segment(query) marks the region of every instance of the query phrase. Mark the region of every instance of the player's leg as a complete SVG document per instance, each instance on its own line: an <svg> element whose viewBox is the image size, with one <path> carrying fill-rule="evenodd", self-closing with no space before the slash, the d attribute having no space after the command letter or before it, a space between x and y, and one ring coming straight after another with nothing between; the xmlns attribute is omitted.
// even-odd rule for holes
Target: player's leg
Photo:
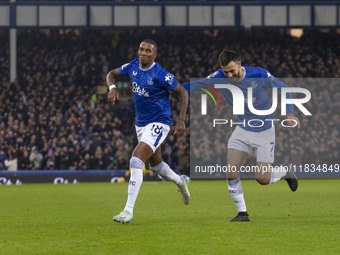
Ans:
<svg viewBox="0 0 340 255"><path fill-rule="evenodd" d="M143 181L143 169L142 171L145 161L147 161L149 157L150 158L153 153L153 151L151 147L145 143L143 142L139 142L139 143L135 148L132 154L132 156L130 160L130 169L131 173L130 178L128 192L128 198L125 209L133 213L133 210L135 202L139 192L140 187Z"/></svg>
<svg viewBox="0 0 340 255"><path fill-rule="evenodd" d="M271 165L274 161L275 145L275 129L273 126L272 128L265 130L261 132L258 132L257 136L253 137L252 142L254 145L257 162L256 165L255 177L258 183L262 185L266 185L270 183L272 175Z"/></svg>
<svg viewBox="0 0 340 255"><path fill-rule="evenodd" d="M169 165L162 161L161 152L161 147L159 147L155 152L149 159L150 165L152 170L164 178L173 182L178 186L180 192L182 193L183 201L185 205L189 204L190 198L190 194L188 190L188 183L190 182L190 178L184 175L180 176L175 173L169 166Z"/></svg>
<svg viewBox="0 0 340 255"><path fill-rule="evenodd" d="M298 179L292 167L292 164L290 163L285 163L280 166L280 167L285 168L286 172L286 175L284 177L288 185L291 190L291 191L295 192L297 190L298 186Z"/></svg>
<svg viewBox="0 0 340 255"><path fill-rule="evenodd" d="M152 148L147 144L143 142L139 142L135 148L132 154L130 161L130 171L131 173L129 182L128 193L128 197L126 205L124 209L120 214L113 217L113 221L124 223L130 223L133 218L133 211L134 207L141 185L143 181L143 172L142 167L143 169L144 162L150 158L153 153Z"/></svg>
<svg viewBox="0 0 340 255"><path fill-rule="evenodd" d="M177 185L181 183L181 181L180 176L175 173L169 166L169 165L162 161L161 152L161 147L159 147L155 152L149 159L151 170L158 174L164 178L173 182L177 184Z"/></svg>
<svg viewBox="0 0 340 255"><path fill-rule="evenodd" d="M298 181L291 164L284 164L280 166L276 167L271 167L271 165L274 161L275 143L275 130L276 129L272 128L259 133L255 138L253 142L258 145L255 151L257 159L257 166L258 171L256 171L255 176L256 180L262 185L266 185L270 183L274 183L278 181L282 178L286 180L289 186L292 191L296 191L298 185Z"/></svg>
<svg viewBox="0 0 340 255"><path fill-rule="evenodd" d="M271 177L271 163L259 162L257 162L256 165L255 178L258 183L262 185L266 185L270 183Z"/></svg>
<svg viewBox="0 0 340 255"><path fill-rule="evenodd" d="M240 169L244 164L249 156L249 153L247 152L234 149L228 149L228 163L230 167L228 167L229 171L227 171L227 178L228 190L231 196L234 201L238 211L238 215L230 221L233 222L249 221L249 215L248 215L244 198L243 190L240 178Z"/></svg>
<svg viewBox="0 0 340 255"><path fill-rule="evenodd" d="M287 162L288 163L285 163L280 166L272 168L270 180L270 183L274 183L278 181L283 178L284 179L285 179L289 187L293 192L297 190L298 186L298 179L292 167L292 164Z"/></svg>
<svg viewBox="0 0 340 255"><path fill-rule="evenodd" d="M143 127L136 127L137 138L139 142L133 151L130 163L131 174L129 183L128 194L128 199L126 205L124 209L120 214L113 217L114 221L125 223L131 222L133 217L133 210L141 185L143 181L143 173L142 169L145 161L146 161L154 154L157 149L165 139L168 134L170 127L161 123L151 123Z"/></svg>
<svg viewBox="0 0 340 255"><path fill-rule="evenodd" d="M251 147L249 142L250 138L250 132L244 130L237 125L228 142L228 163L229 167L227 173L227 179L228 189L231 196L234 201L238 211L238 215L230 221L250 221L247 211L243 193L243 190L240 178L240 169L245 163L251 151Z"/></svg>
<svg viewBox="0 0 340 255"><path fill-rule="evenodd" d="M290 188L293 192L297 190L298 186L298 180L292 168L292 164L290 163L286 163L280 166L276 167L271 167L270 163L257 162L257 169L260 170L255 172L255 177L258 183L262 185L266 185L270 183L275 183L281 179L284 178L287 182Z"/></svg>

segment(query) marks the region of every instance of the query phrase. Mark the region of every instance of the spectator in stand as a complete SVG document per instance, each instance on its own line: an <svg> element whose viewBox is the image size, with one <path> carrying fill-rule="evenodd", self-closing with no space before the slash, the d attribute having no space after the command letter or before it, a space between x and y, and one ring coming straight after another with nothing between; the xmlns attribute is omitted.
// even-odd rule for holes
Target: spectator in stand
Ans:
<svg viewBox="0 0 340 255"><path fill-rule="evenodd" d="M8 151L8 157L5 161L5 165L6 165L8 171L17 171L18 169L18 159L17 150L12 146L14 145L10 145Z"/></svg>
<svg viewBox="0 0 340 255"><path fill-rule="evenodd" d="M46 160L46 164L45 169L52 170L54 170L56 166L55 157L53 148L52 148L48 149L48 151Z"/></svg>
<svg viewBox="0 0 340 255"><path fill-rule="evenodd" d="M36 146L34 146L31 151L31 153L29 157L29 159L33 166L32 170L37 170L41 169L43 159L43 155L38 151L38 147Z"/></svg>
<svg viewBox="0 0 340 255"><path fill-rule="evenodd" d="M69 169L69 162L70 158L69 157L69 153L67 145L65 143L59 150L59 168L62 169L66 170Z"/></svg>
<svg viewBox="0 0 340 255"><path fill-rule="evenodd" d="M117 168L115 169L127 169L129 168L125 166L127 166L127 162L123 157L119 157L117 160L116 165Z"/></svg>
<svg viewBox="0 0 340 255"><path fill-rule="evenodd" d="M6 152L4 150L0 149L0 170L7 170L7 168L5 164L5 161L7 158Z"/></svg>
<svg viewBox="0 0 340 255"><path fill-rule="evenodd" d="M18 169L21 170L28 170L32 169L32 164L29 158L29 152L27 148L28 147L24 147L24 148L21 155L19 157Z"/></svg>
<svg viewBox="0 0 340 255"><path fill-rule="evenodd" d="M94 156L91 159L90 168L93 169L105 169L104 166L104 164L102 158L102 150L100 146L97 146Z"/></svg>
<svg viewBox="0 0 340 255"><path fill-rule="evenodd" d="M179 166L177 153L174 153L171 146L168 143L167 145L166 143L165 148L162 154L163 161L169 165L171 169L173 169L175 173L179 174Z"/></svg>
<svg viewBox="0 0 340 255"><path fill-rule="evenodd" d="M183 170L184 173L189 173L190 171L190 158L189 147L188 149L189 145L184 139L178 141L178 145L177 156L179 160L179 164Z"/></svg>
<svg viewBox="0 0 340 255"><path fill-rule="evenodd" d="M128 151L125 147L124 141L122 139L118 139L115 144L115 146L117 149L117 150L115 154L115 158L117 158L119 160L124 160L124 162L128 162L130 157L129 150Z"/></svg>

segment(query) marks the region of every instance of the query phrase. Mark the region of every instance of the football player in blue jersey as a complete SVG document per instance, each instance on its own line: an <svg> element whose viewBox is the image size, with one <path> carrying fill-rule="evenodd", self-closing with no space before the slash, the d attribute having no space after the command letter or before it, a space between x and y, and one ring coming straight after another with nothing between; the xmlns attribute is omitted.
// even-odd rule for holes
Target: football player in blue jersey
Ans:
<svg viewBox="0 0 340 255"><path fill-rule="evenodd" d="M174 182L178 187L182 195L184 204L187 205L190 199L190 194L188 190L189 177L184 175L178 176L162 159L160 146L167 136L170 130L171 118L171 110L169 100L169 91L174 91L179 93L180 112L175 128L174 134L183 135L185 131L185 118L188 102L188 91L178 82L174 76L162 68L158 63L154 62L157 55L157 43L150 39L146 39L141 42L138 52L138 58L120 67L109 72L107 76L107 84L109 87L108 99L114 104L119 98L118 90L114 84L116 78L122 75L129 75L132 85L134 105L136 110L135 125L138 141L138 145L134 148L130 162L131 173L128 190L128 197L126 205L123 211L119 214L113 217L114 221L122 223L130 223L133 218L133 210L137 196L143 180L143 174L142 169L145 162L149 159L151 169L158 174L166 179Z"/></svg>
<svg viewBox="0 0 340 255"><path fill-rule="evenodd" d="M244 114L237 115L237 126L233 132L228 142L228 161L230 172L227 171L227 180L229 193L233 199L238 210L238 215L230 221L235 222L246 221L250 221L249 215L247 211L240 179L240 171L253 149L255 151L257 166L255 173L255 177L258 183L265 185L276 182L282 178L285 178L291 190L296 191L299 183L290 163L286 166L281 166L277 171L268 171L271 165L274 161L275 133L274 125L272 121L264 121L267 119L274 119L274 114L262 115L256 115L250 111L246 102L242 98L239 102L245 103L244 108ZM221 68L204 79L193 82L182 84L188 91L200 88L204 83L214 87L216 83L221 83L221 79L235 86L242 91L245 98L247 98L248 92L248 88L251 87L253 96L257 100L253 100L253 105L255 109L262 110L266 110L270 109L270 102L268 94L265 89L269 87L275 87L280 88L288 86L274 77L267 71L263 68L242 66L240 56L234 50L223 50L219 57L219 60ZM300 121L294 115L294 105L287 105L287 124L300 127ZM218 89L232 106L233 104L233 95L229 89ZM287 98L291 98L291 94L287 93Z"/></svg>

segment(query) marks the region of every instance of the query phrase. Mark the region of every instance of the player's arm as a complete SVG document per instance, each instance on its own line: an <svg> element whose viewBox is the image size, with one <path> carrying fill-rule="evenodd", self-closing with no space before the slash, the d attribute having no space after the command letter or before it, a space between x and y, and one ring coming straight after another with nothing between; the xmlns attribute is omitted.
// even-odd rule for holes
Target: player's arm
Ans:
<svg viewBox="0 0 340 255"><path fill-rule="evenodd" d="M293 126L293 125L297 124L297 127L300 128L300 122L298 118L294 114L294 105L290 104L287 104L287 108L286 109L287 113L286 115L288 120L288 124ZM273 86L273 87L277 87L281 88L284 87L288 87L288 85L274 77ZM289 99L292 99L292 97L291 93L286 93L286 97Z"/></svg>
<svg viewBox="0 0 340 255"><path fill-rule="evenodd" d="M175 126L175 129L174 134L183 135L185 132L185 118L187 110L188 102L188 93L186 89L178 82L177 85L174 90L175 92L179 93L179 97L180 109L179 117Z"/></svg>
<svg viewBox="0 0 340 255"><path fill-rule="evenodd" d="M119 100L119 94L117 89L115 85L115 79L121 75L119 71L119 68L115 68L117 69L112 70L107 74L106 79L107 86L109 87L108 98L108 100L114 104L116 100Z"/></svg>
<svg viewBox="0 0 340 255"><path fill-rule="evenodd" d="M298 128L300 128L300 122L298 118L299 117L294 116L294 113L287 113L287 117L288 121L287 121L289 125L293 126L294 125L297 123Z"/></svg>
<svg viewBox="0 0 340 255"><path fill-rule="evenodd" d="M267 86L280 88L284 87L288 87L289 86L285 83L279 80L266 71L266 76L269 78L266 78L267 84ZM290 104L287 104L287 110L286 108L287 116L287 117L289 125L294 125L296 122L299 129L300 127L300 123L299 119L295 116L294 115L294 105ZM289 99L292 99L292 97L291 93L286 93L286 97Z"/></svg>
<svg viewBox="0 0 340 255"><path fill-rule="evenodd" d="M216 71L205 78L199 80L188 82L183 83L182 85L188 92L198 90L202 88L206 88L205 85L208 85L214 87L215 82L214 79L215 78L225 78L218 69L218 71Z"/></svg>

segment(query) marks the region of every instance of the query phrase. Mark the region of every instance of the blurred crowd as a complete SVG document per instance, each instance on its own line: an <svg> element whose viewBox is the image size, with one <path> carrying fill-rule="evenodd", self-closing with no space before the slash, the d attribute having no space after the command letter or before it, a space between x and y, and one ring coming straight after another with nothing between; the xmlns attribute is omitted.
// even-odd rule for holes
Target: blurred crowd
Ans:
<svg viewBox="0 0 340 255"><path fill-rule="evenodd" d="M169 2L167 3L174 2L180 2L177 0L111 0L111 2L122 3L132 3L137 2L135 3L143 2L141 3L148 2ZM235 0L186 0L182 2L196 2L200 3L205 2L223 2L221 1L227 2L231 2ZM247 0L247 2L274 2L281 1L283 0ZM316 2L321 0L286 0L286 2L294 2L298 1L303 2ZM42 2L52 2L56 0L37 0L35 1ZM32 0L15 0L18 2L27 2ZM9 2L12 0L0 0L0 2ZM82 1L84 0L72 0L73 2ZM329 2L335 1L337 0L329 0Z"/></svg>
<svg viewBox="0 0 340 255"><path fill-rule="evenodd" d="M76 30L26 31L18 30L18 76L16 81L11 83L8 76L9 66L8 33L0 30L0 71L1 88L0 99L0 169L16 170L31 169L127 169L132 150L137 142L134 127L134 110L132 101L119 102L115 107L107 101L106 95L97 93L96 86L105 84L105 77L108 71L134 59L140 42L144 38L153 38L158 44L158 56L156 60L165 69L174 74L181 83L188 81L194 77L204 78L218 68L218 56L221 50L226 47L235 49L241 53L244 65L263 67L279 78L340 78L339 43L340 35L333 31L324 31L309 30L300 38L291 37L286 30L244 31L217 30L171 31L152 30L138 31L127 30L117 31ZM336 162L340 155L340 118L339 85L333 82L321 82L309 86L314 100L306 106L312 113L313 117L305 117L298 111L298 115L302 121L301 130L276 128L276 157L279 162L289 160L296 164ZM188 134L178 137L171 133L162 146L163 158L176 172L187 172L189 168L190 143L189 138L191 118L188 111L186 121ZM197 139L194 156L199 156L210 147L221 153L221 157L226 157L226 150L222 145L227 138L216 136L209 141ZM173 127L178 117L178 101L176 95L171 95L170 100L173 111ZM190 130L196 135L201 130Z"/></svg>

